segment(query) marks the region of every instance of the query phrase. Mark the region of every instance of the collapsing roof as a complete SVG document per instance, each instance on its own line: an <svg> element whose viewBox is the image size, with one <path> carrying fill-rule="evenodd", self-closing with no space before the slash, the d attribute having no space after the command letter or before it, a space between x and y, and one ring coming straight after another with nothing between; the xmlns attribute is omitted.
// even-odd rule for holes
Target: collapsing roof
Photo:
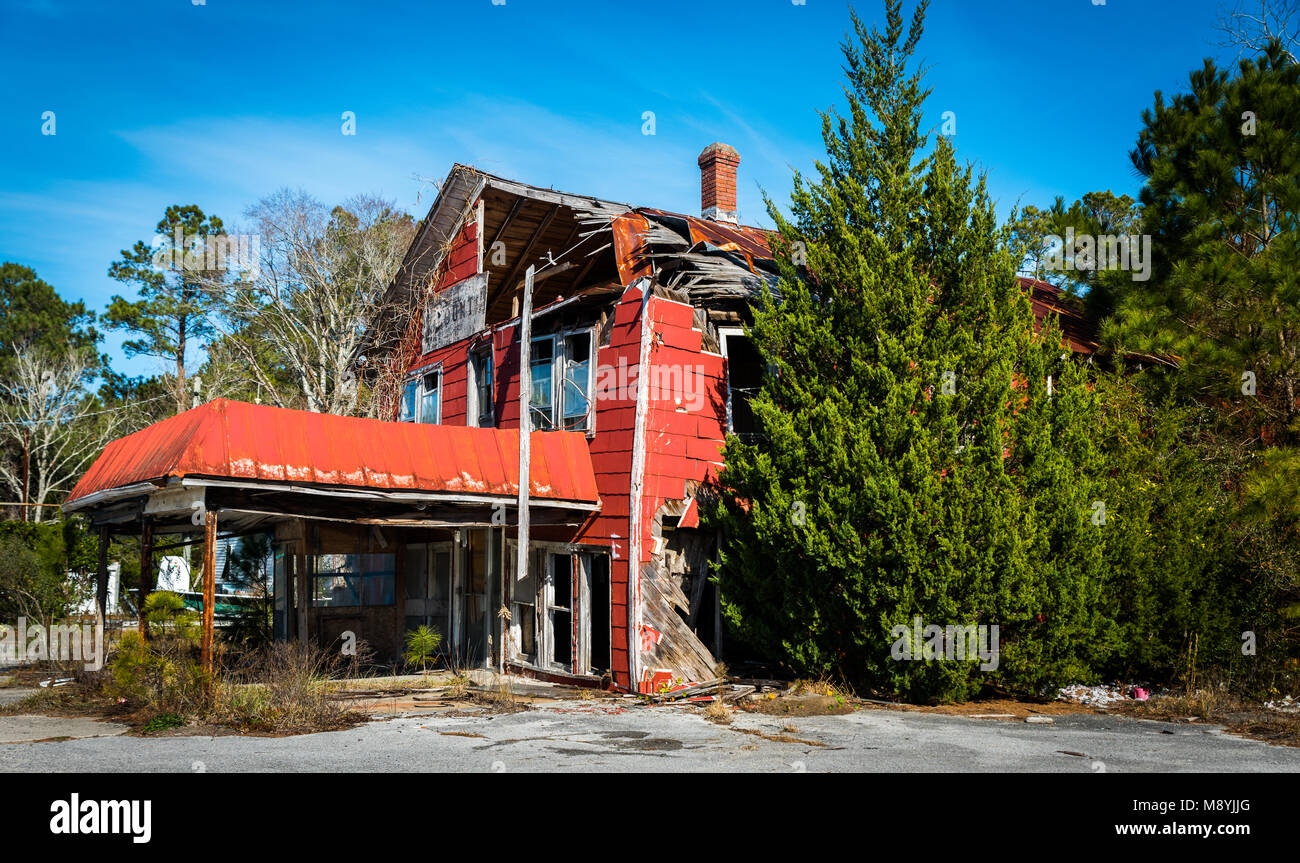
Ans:
<svg viewBox="0 0 1300 863"><path fill-rule="evenodd" d="M196 479L237 481L240 485L407 493L437 501L453 494L460 500L512 499L518 494L519 430L391 422L323 414L218 399L110 443L72 491L63 507L68 512L150 492L149 485L161 488L177 480ZM539 502L564 503L594 508L600 501L584 435L571 432L534 432L531 436L530 495Z"/></svg>
<svg viewBox="0 0 1300 863"><path fill-rule="evenodd" d="M740 308L756 299L764 285L778 297L778 270L771 251L773 232L719 218L704 218L557 191L502 178L460 164L454 166L409 250L398 282L415 289L436 275L459 229L481 211L478 242L488 280L486 321L490 326L517 316L515 302L527 266L538 267L533 308L583 294L602 294L653 274L657 282L698 306ZM1052 314L1058 315L1066 344L1077 353L1093 353L1098 346L1092 326L1051 283L1022 278L1019 283L1029 294L1037 322ZM712 194L707 168L705 174L706 204ZM724 211L734 206L734 191L730 199L722 198ZM703 169L706 155L719 145L711 145L700 158Z"/></svg>

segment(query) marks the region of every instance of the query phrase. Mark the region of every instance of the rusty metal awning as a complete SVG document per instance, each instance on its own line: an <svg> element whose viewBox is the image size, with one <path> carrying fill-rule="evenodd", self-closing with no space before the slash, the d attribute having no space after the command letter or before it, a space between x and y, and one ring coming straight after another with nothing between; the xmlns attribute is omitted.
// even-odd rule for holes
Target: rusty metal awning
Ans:
<svg viewBox="0 0 1300 863"><path fill-rule="evenodd" d="M180 478L246 484L407 493L439 499L481 500L510 499L518 494L519 430L406 423L321 414L218 399L110 443L69 495L63 509L73 511L164 486ZM531 438L530 496L537 502L596 510L599 497L585 435L577 432L533 432Z"/></svg>

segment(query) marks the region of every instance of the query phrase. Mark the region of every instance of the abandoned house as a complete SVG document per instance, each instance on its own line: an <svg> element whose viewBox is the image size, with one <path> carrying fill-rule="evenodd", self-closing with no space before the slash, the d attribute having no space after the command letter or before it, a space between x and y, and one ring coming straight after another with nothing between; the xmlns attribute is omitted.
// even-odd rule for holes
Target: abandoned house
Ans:
<svg viewBox="0 0 1300 863"><path fill-rule="evenodd" d="M718 468L726 435L754 433L748 397L761 383L762 366L745 333L750 304L763 284L777 287L766 231L738 224L736 200L737 152L715 142L699 155L702 213L696 217L535 187L460 165L453 167L409 249L393 289L414 299L408 338L393 354L402 372L388 421L330 416L217 399L110 444L70 495L64 510L85 512L102 533L141 533L145 559L165 533L174 549L202 525L209 550L218 533L273 532L275 635L332 645L363 639L381 657L400 657L404 633L422 624L441 631L448 663L649 692L668 681L711 679L722 641L721 606L709 573L717 542L700 524L699 497ZM1059 314L1069 347L1081 353L1095 348L1081 319L1048 283L1022 280L1038 315ZM530 434L519 433L525 402Z"/></svg>

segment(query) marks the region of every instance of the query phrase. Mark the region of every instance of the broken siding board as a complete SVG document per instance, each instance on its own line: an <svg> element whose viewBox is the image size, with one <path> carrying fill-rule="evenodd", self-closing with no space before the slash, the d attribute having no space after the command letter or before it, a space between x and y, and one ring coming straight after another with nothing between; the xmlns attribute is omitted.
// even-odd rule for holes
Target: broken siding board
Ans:
<svg viewBox="0 0 1300 863"><path fill-rule="evenodd" d="M677 608L689 609L689 600L682 592L675 579L659 572L652 563L641 566L641 582L644 595L643 625L651 628L660 635L656 645L649 638L643 644L640 658L643 669L670 668L674 675L685 680L709 680L714 678L715 659L678 613Z"/></svg>

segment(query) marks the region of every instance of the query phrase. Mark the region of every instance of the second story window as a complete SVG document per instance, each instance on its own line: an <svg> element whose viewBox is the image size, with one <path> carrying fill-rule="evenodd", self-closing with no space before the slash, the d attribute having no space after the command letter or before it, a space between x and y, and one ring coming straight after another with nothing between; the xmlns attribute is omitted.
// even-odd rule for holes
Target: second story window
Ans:
<svg viewBox="0 0 1300 863"><path fill-rule="evenodd" d="M433 371L422 374L408 381L404 386L401 399L399 421L438 424L441 420L441 371Z"/></svg>
<svg viewBox="0 0 1300 863"><path fill-rule="evenodd" d="M592 428L591 333L588 329L535 337L532 342L531 355L532 388L530 403L533 427L539 430L588 430Z"/></svg>
<svg viewBox="0 0 1300 863"><path fill-rule="evenodd" d="M467 423L485 428L494 426L493 363L490 345L470 352L468 364L469 379L467 389L469 401L467 412Z"/></svg>
<svg viewBox="0 0 1300 863"><path fill-rule="evenodd" d="M420 405L418 421L422 423L439 423L441 419L441 371L435 371L423 375L421 381L421 388Z"/></svg>

